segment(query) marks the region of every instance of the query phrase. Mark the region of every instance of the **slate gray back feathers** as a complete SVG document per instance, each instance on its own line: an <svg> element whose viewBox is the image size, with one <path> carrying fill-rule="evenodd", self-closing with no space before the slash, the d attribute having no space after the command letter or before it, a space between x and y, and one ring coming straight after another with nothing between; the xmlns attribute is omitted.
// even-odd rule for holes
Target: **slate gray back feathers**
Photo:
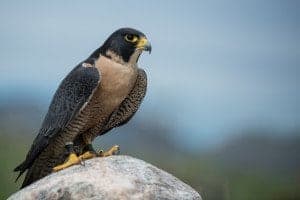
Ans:
<svg viewBox="0 0 300 200"><path fill-rule="evenodd" d="M30 167L35 159L48 144L51 139L54 136L62 130L63 130L68 123L74 116L88 99L98 84L100 79L100 77L96 69L91 67L85 68L80 64L72 70L61 83L52 100L47 114L46 115L43 122L38 134L32 145L30 150L27 155L25 161L15 168L14 171L21 171L17 179L21 176L24 171Z"/></svg>

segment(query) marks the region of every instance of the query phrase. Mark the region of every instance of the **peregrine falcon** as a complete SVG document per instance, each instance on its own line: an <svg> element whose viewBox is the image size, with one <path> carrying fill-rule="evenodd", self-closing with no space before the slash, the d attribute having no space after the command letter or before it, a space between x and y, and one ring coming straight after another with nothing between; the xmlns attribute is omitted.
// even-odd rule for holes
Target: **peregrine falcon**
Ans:
<svg viewBox="0 0 300 200"><path fill-rule="evenodd" d="M146 93L147 79L145 71L137 66L137 62L142 52L147 51L151 52L151 46L146 37L142 32L131 28L121 28L110 35L100 48L96 50L85 60L77 65L63 80L55 93L38 134L33 143L26 157L25 161L15 168L14 171L20 171L19 175L17 179L28 169L22 188L43 177L49 174L53 171L58 171L68 167L82 162L83 160L98 156L106 156L113 155L119 150L119 146L114 146L106 152L96 152L91 145L95 137L102 135L114 128L122 125L128 122L137 111Z"/></svg>

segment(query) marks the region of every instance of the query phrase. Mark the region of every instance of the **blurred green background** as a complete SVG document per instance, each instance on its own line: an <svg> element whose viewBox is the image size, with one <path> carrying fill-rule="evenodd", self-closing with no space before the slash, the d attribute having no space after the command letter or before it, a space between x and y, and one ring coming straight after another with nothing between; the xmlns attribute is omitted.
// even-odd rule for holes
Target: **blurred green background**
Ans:
<svg viewBox="0 0 300 200"><path fill-rule="evenodd" d="M290 199L300 199L300 95L299 91L300 79L300 29L299 24L300 2L295 0L245 1L232 0L228 1L156 1L142 2L137 0L104 2L98 1L25 1L0 1L0 64L0 199L5 199L19 188L22 181L14 183L17 174L13 172L14 167L22 162L40 126L52 96L63 77L78 63L84 59L95 49L116 29L127 26L136 28L144 32L152 43L153 51L151 55L143 55L138 64L146 70L149 81L147 95L139 111L129 123L96 140L94 146L98 149L120 144L122 154L127 154L147 161L173 174L197 190L205 200Z"/></svg>
<svg viewBox="0 0 300 200"><path fill-rule="evenodd" d="M150 119L145 121L140 121L138 115L128 126L115 130L111 133L102 137L96 141L94 145L97 149L102 148L106 149L115 144L121 144L121 154L127 154L142 159L163 169L176 176L193 187L202 195L203 199L239 199L300 199L300 175L299 170L300 162L299 156L300 148L300 141L299 132L290 133L289 137L273 137L274 129L270 132L265 130L249 130L244 136L231 139L216 148L204 151L196 152L186 151L170 141L168 137L172 137L172 133L167 127L157 126L158 122ZM42 114L32 113L35 107L29 107L18 114L19 110L14 112L11 116L18 116L17 120L11 121L6 119L10 114L1 111L1 121L6 124L1 123L0 146L0 157L1 161L0 180L1 195L0 199L5 199L10 194L17 190L21 183L22 179L17 183L13 183L17 175L11 171L21 161L23 160L32 141L34 134L27 134L33 131L33 125L27 120L39 122ZM20 121L22 114L24 119ZM133 130L130 126L134 126Z"/></svg>

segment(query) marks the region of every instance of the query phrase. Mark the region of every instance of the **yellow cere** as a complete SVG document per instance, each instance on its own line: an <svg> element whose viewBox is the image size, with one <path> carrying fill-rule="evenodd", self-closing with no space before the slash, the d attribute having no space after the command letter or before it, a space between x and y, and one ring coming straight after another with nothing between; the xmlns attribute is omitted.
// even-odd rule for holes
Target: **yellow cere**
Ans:
<svg viewBox="0 0 300 200"><path fill-rule="evenodd" d="M144 37L142 37L138 42L136 46L137 48L141 48L145 47L145 46L148 42L148 40Z"/></svg>

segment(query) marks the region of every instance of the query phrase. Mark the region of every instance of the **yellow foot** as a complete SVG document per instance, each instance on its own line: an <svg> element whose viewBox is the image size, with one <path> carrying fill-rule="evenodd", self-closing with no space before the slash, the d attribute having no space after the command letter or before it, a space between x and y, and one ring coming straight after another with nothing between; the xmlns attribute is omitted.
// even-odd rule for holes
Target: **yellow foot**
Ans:
<svg viewBox="0 0 300 200"><path fill-rule="evenodd" d="M75 153L71 153L67 159L66 162L53 168L53 171L56 172L69 167L73 165L81 163L81 161L82 161L80 157L78 157Z"/></svg>
<svg viewBox="0 0 300 200"><path fill-rule="evenodd" d="M79 156L80 159L84 160L96 157L98 155L96 153L91 151L88 151Z"/></svg>
<svg viewBox="0 0 300 200"><path fill-rule="evenodd" d="M101 150L98 154L99 157L105 157L118 154L120 152L120 148L119 145L115 145L108 150L109 151L103 152L103 150Z"/></svg>

